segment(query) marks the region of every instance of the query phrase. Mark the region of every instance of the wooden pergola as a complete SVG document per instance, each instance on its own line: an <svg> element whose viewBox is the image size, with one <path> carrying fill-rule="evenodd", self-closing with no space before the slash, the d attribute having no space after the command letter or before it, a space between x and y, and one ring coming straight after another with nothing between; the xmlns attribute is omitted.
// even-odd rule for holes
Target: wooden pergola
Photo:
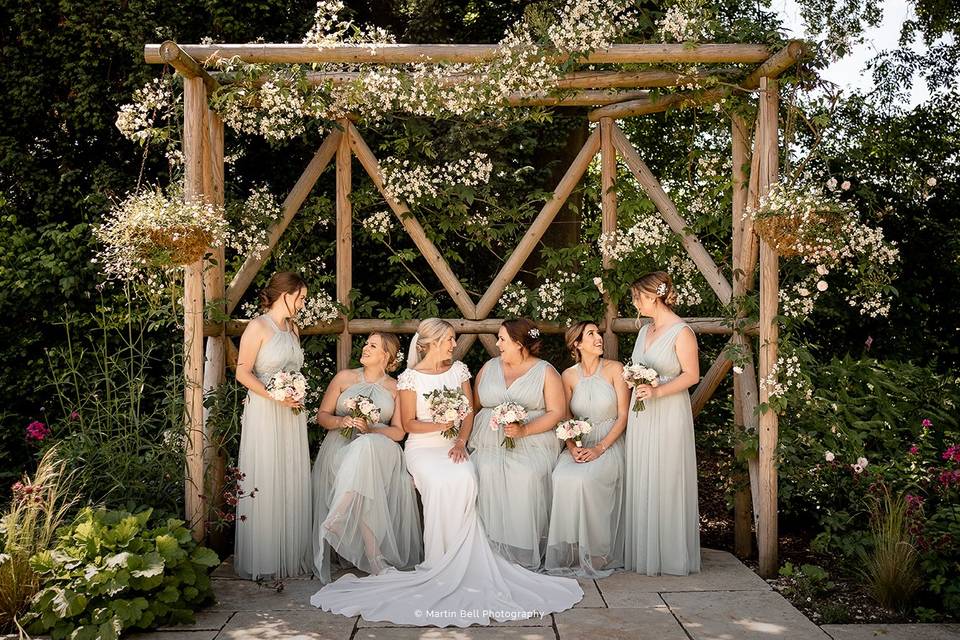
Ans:
<svg viewBox="0 0 960 640"><path fill-rule="evenodd" d="M686 318L697 333L725 334L748 358L742 374L734 376L735 429L759 430L759 456L749 460L749 486L743 476L735 500L735 547L741 557L751 554L751 510L756 525L761 574L772 577L777 571L777 473L775 463L779 421L775 411L758 412L758 403L768 402L768 390L757 384L772 375L777 358L778 255L755 234L751 218L743 214L778 181L778 76L808 54L802 42L793 40L777 51L759 44L629 44L596 51L580 61L582 65L680 64L755 65L747 68L722 67L702 76L655 68L639 71L575 71L560 78L554 91L509 96L510 105L589 106L588 120L599 123L482 297L474 301L409 209L385 190L379 162L351 120L345 119L326 137L283 202L283 216L270 230L267 252L248 257L229 284L225 283L223 248L210 248L214 261L185 265L184 317L186 420L189 432L186 471L186 515L197 538L205 537L208 502L215 493L205 481L212 466L215 488L222 480L222 470L210 448L203 417L203 394L225 382L226 366L235 365L237 348L232 338L243 333L245 321L204 322L205 303L219 305L228 318L327 166L336 161L336 296L348 308L352 277L351 161L355 155L464 317L451 320L459 333L457 358L479 340L489 352L496 353L494 335L502 320L489 317L502 293L530 255L595 156L601 154L602 230L609 233L617 228L616 164L618 155L653 202L722 303L739 309L735 323L723 318ZM617 120L679 107L714 104L735 92L758 93L758 114L754 124L735 114L731 119L733 184L731 282L695 236L641 156L618 126ZM146 63L169 64L184 77L184 125L185 197L224 205L223 123L207 101L222 79L203 68L221 59L238 58L247 63L354 63L388 65L415 63L483 63L497 56L497 45L346 45L321 48L292 44L216 45L180 45L170 41L144 46ZM338 334L337 367L348 367L353 336L379 330L413 334L417 323L343 317L331 323L303 328L303 334ZM605 294L606 310L602 323L607 357L618 357L616 334L636 332L635 320L618 317L616 307ZM722 353L707 371L693 393L694 413L699 412L733 365ZM725 79L720 88L653 96L649 88L699 85L712 75ZM759 325L747 323L741 300L754 288L759 265ZM349 73L310 73L310 83L350 82L359 76ZM549 334L564 331L558 323L540 322L540 329ZM752 336L759 334L758 367L753 366ZM461 83L466 76L450 75L444 82Z"/></svg>

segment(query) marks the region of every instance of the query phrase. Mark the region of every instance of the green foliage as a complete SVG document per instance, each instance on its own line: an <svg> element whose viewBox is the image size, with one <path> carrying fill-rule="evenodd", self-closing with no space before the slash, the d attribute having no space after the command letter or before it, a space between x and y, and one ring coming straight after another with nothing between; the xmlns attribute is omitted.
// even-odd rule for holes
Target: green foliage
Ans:
<svg viewBox="0 0 960 640"><path fill-rule="evenodd" d="M163 625L193 622L195 611L213 597L209 573L220 561L211 549L197 545L182 521L170 519L163 522L151 521L152 509L135 513L84 508L70 527L65 528L53 548L34 555L30 565L43 581L44 587L35 597L24 623L30 633L49 633L54 640L65 638L116 638L129 629L147 629Z"/></svg>
<svg viewBox="0 0 960 640"><path fill-rule="evenodd" d="M183 448L182 385L177 367L178 356L161 355L142 321L129 317L125 324L115 325L116 316L107 315L106 309L97 320L97 334L78 337L76 323L69 314L63 324L67 337L66 345L49 351L49 389L57 406L48 412L52 433L44 444L56 445L61 456L76 463L75 473L81 495L92 502L119 507L149 504L168 513L176 513L182 496ZM164 378L167 384L152 382Z"/></svg>
<svg viewBox="0 0 960 640"><path fill-rule="evenodd" d="M918 552L910 530L910 506L902 495L892 495L886 487L881 484L881 492L870 505L872 538L872 550L864 556L864 573L869 591L880 604L890 610L902 611L906 608L922 584L919 573Z"/></svg>

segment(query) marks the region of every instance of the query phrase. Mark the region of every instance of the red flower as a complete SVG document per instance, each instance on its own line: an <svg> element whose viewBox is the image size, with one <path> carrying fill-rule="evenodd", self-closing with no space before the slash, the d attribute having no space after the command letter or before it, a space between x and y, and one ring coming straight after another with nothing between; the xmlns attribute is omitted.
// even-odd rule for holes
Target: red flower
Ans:
<svg viewBox="0 0 960 640"><path fill-rule="evenodd" d="M26 431L27 438L38 441L42 441L50 434L50 430L44 423L37 421L33 421L27 426Z"/></svg>
<svg viewBox="0 0 960 640"><path fill-rule="evenodd" d="M925 418L922 422L922 426L927 429L932 428L933 424L931 420Z"/></svg>
<svg viewBox="0 0 960 640"><path fill-rule="evenodd" d="M913 455L917 455L919 453L919 449L917 445L913 445L912 444L909 450L909 453Z"/></svg>

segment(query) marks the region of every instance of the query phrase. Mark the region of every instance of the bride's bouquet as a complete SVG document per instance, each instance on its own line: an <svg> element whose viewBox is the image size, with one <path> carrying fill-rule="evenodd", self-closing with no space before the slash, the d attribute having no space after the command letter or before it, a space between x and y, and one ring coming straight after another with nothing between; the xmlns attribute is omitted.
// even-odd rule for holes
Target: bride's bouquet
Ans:
<svg viewBox="0 0 960 640"><path fill-rule="evenodd" d="M439 423L452 423L452 427L442 432L443 437L450 439L457 437L463 421L472 410L469 400L460 388L453 388L444 387L440 389L436 389L424 395L432 421Z"/></svg>
<svg viewBox="0 0 960 640"><path fill-rule="evenodd" d="M582 448L582 437L592 431L592 426L587 420L579 419L571 419L558 423L556 430L557 438L563 441L574 439L575 445Z"/></svg>
<svg viewBox="0 0 960 640"><path fill-rule="evenodd" d="M651 368L631 362L625 365L622 376L628 386L632 389L639 385L648 384L654 387L658 386L659 382L659 375L657 371ZM645 403L638 396L631 411L637 412L645 410Z"/></svg>
<svg viewBox="0 0 960 640"><path fill-rule="evenodd" d="M283 401L287 399L291 399L301 403L305 399L308 387L305 377L299 371L295 372L290 372L281 370L275 373L268 382L266 386L268 393L275 399L279 401ZM295 414L299 414L302 409L296 408L291 409Z"/></svg>
<svg viewBox="0 0 960 640"><path fill-rule="evenodd" d="M350 398L346 400L345 405L350 412L349 416L352 418L362 418L367 421L368 425L378 423L382 414L380 410L370 397L361 394ZM345 438L349 439L353 437L354 427L345 427L340 429L340 434Z"/></svg>
<svg viewBox="0 0 960 640"><path fill-rule="evenodd" d="M501 428L513 423L523 424L527 418L527 411L522 405L512 402L507 402L496 406L493 410L490 426L493 431L499 431ZM505 436L503 442L503 446L508 449L513 449L515 446L514 438Z"/></svg>

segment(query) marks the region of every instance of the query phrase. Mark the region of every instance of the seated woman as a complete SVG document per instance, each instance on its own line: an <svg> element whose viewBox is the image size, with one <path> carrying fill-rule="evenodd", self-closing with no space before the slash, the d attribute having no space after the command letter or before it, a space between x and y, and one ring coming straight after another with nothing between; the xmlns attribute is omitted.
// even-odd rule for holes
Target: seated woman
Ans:
<svg viewBox="0 0 960 640"><path fill-rule="evenodd" d="M314 509L311 562L314 572L324 584L331 581L332 552L367 573L378 574L388 567L410 568L422 559L421 527L413 482L406 469L399 442L405 437L397 407L397 383L386 372L396 370L399 347L398 337L389 333L373 333L362 350L361 368L341 371L330 382L317 415L317 423L327 430L312 472ZM379 422L372 424L362 417L351 417L348 401L361 396L368 397L380 412Z"/></svg>
<svg viewBox="0 0 960 640"><path fill-rule="evenodd" d="M604 577L623 566L624 544L624 448L622 436L626 428L630 393L622 376L623 364L602 358L603 338L596 323L580 322L566 330L566 344L576 364L564 371L562 378L572 417L589 421L592 429L576 447L574 440L566 440L566 448L553 472L553 497L545 563L547 573L591 578Z"/></svg>
<svg viewBox="0 0 960 640"><path fill-rule="evenodd" d="M493 546L502 556L531 570L540 570L547 540L549 511L551 503L551 475L562 446L553 429L566 415L566 402L559 374L549 363L537 357L541 346L539 332L529 319L506 320L499 329L497 344L502 356L489 360L478 373L474 404L478 411L469 442L472 458L479 474L478 512ZM494 431L491 424L494 408L506 402L517 403L525 408L528 416L524 424L516 423ZM505 446L505 436L513 439L513 448Z"/></svg>

